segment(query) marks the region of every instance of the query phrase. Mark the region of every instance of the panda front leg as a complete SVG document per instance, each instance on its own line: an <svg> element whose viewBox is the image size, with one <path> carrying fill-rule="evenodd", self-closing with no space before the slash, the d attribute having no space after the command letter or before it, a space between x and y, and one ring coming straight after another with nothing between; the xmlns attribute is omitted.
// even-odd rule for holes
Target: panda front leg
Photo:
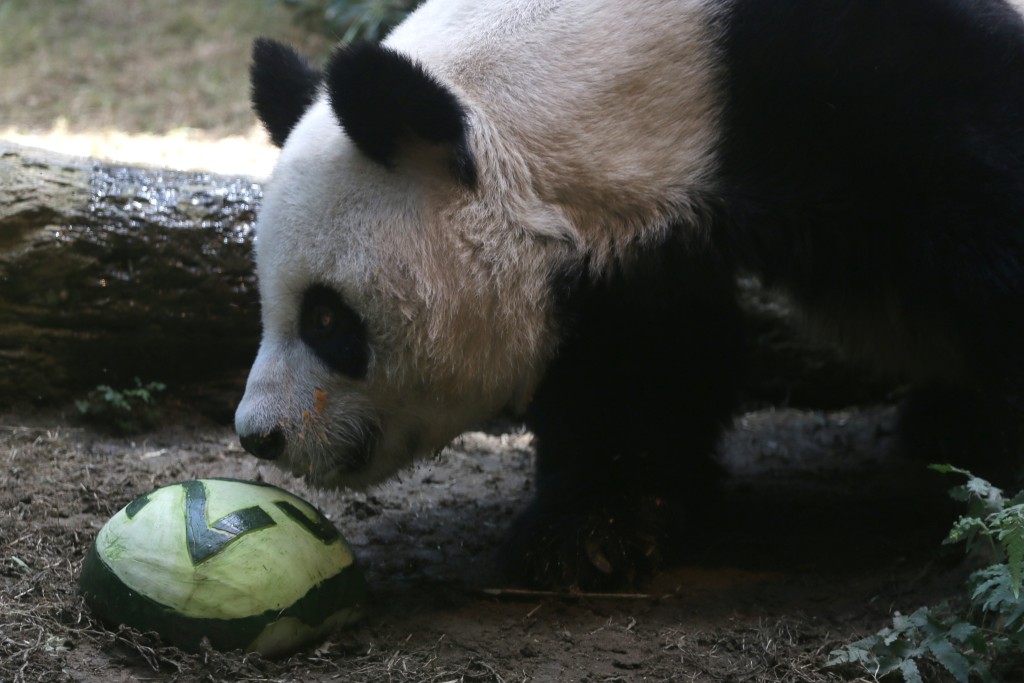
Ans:
<svg viewBox="0 0 1024 683"><path fill-rule="evenodd" d="M591 590L617 588L640 582L655 571L692 510L713 494L719 471L713 456L720 435L734 413L745 354L733 274L713 258L692 256L686 249L665 247L597 282L575 282L565 308L567 333L528 410L527 424L536 437L537 473L535 498L513 525L506 548L505 563L519 579L533 585Z"/></svg>

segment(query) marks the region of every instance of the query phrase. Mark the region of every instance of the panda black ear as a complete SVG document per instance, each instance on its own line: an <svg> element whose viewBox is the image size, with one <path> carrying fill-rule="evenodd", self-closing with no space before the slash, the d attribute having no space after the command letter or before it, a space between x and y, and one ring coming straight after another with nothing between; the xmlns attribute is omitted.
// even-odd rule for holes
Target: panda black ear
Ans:
<svg viewBox="0 0 1024 683"><path fill-rule="evenodd" d="M289 46L267 38L259 38L254 41L250 69L251 97L254 109L266 128L274 144L281 147L294 127L315 98L323 75Z"/></svg>
<svg viewBox="0 0 1024 683"><path fill-rule="evenodd" d="M468 144L466 112L455 94L429 74L419 64L389 48L373 43L357 43L334 51L326 70L326 86L334 112L345 131L361 151L375 161L386 166L395 164L402 142L414 137L432 144L451 145L453 152L453 170L458 180L470 188L476 184L477 169Z"/></svg>

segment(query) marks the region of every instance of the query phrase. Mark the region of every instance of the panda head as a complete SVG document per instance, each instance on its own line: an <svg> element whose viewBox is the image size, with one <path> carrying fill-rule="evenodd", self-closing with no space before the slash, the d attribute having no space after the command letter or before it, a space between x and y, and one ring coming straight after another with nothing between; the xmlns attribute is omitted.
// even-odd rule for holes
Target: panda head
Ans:
<svg viewBox="0 0 1024 683"><path fill-rule="evenodd" d="M526 404L556 344L552 283L573 250L571 233L559 214L532 195L528 176L478 109L422 66L384 46L367 44L336 50L322 74L284 45L261 39L255 45L251 75L254 107L282 153L266 188L256 230L255 255L262 307L263 339L235 419L244 448L325 486L361 487L382 480L419 455L433 453L474 422Z"/></svg>

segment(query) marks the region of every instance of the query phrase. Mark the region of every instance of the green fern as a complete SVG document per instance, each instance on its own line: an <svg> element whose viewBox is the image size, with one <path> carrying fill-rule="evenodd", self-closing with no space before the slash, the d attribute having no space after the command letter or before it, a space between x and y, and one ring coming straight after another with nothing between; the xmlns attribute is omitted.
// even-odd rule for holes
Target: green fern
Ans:
<svg viewBox="0 0 1024 683"><path fill-rule="evenodd" d="M99 385L87 395L85 399L75 401L75 405L84 419L98 426L109 429L121 434L132 434L151 429L156 423L159 417L159 408L156 402L156 394L165 390L167 385L159 382L151 382L144 384L137 376L134 380L134 386L119 390L106 385Z"/></svg>
<svg viewBox="0 0 1024 683"><path fill-rule="evenodd" d="M973 673L982 683L996 682L991 667L999 656L1024 653L1024 601L1021 596L1024 579L1024 491L1008 500L999 488L965 470L947 465L932 465L937 472L966 476L967 482L951 489L950 496L967 504L968 511L953 526L944 543L964 543L968 553L988 565L972 573L968 581L970 604L966 613L958 613L945 603L933 608L923 607L907 617L896 613L891 627L831 652L827 666L859 665L877 678L899 673L905 683L923 683L919 664L925 660L937 662L959 683L969 683Z"/></svg>
<svg viewBox="0 0 1024 683"><path fill-rule="evenodd" d="M945 543L966 543L968 553L978 553L980 546L985 545L991 563L1003 563L1007 570L1010 589L1015 600L1020 598L1024 573L1024 491L1008 501L1000 489L965 470L947 465L932 465L931 468L942 473L956 473L967 477L966 483L951 490L950 494L953 498L968 503L968 513L956 521Z"/></svg>
<svg viewBox="0 0 1024 683"><path fill-rule="evenodd" d="M1007 632L1008 637L1016 637L1024 636L1024 601L1020 600L1019 593L1014 591L1014 581L1007 564L995 564L974 572L968 582L971 589L971 602L984 614L993 616L1002 630Z"/></svg>
<svg viewBox="0 0 1024 683"><path fill-rule="evenodd" d="M1024 504L1009 505L993 520L997 533L997 540L1005 550L1006 556L1006 564L1010 578L1014 598L1019 600L1024 576Z"/></svg>
<svg viewBox="0 0 1024 683"><path fill-rule="evenodd" d="M827 666L859 664L877 679L898 672L906 683L924 683L918 663L926 659L935 660L951 674L958 683L968 683L972 672L984 683L995 682L988 663L990 649L983 629L953 617L947 605L943 604L935 608L922 607L910 615L894 614L892 628L884 628L877 633L857 641L831 653Z"/></svg>

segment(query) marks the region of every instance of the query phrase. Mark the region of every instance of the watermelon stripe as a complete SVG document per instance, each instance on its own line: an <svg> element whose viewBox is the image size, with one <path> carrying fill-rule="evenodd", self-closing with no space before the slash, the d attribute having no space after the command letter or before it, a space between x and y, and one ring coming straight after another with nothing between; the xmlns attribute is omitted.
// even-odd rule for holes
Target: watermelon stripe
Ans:
<svg viewBox="0 0 1024 683"><path fill-rule="evenodd" d="M210 526L207 517L207 491L202 481L187 481L180 484L185 490L185 526L187 547L193 565L197 565L207 560L247 533L275 525L273 518L257 505L229 513Z"/></svg>
<svg viewBox="0 0 1024 683"><path fill-rule="evenodd" d="M355 565L351 565L315 586L292 605L282 610L271 610L251 616L229 619L217 619L188 617L129 588L121 580L100 557L93 543L83 562L80 583L84 597L101 620L111 625L126 624L142 632L155 631L166 641L188 651L197 652L203 637L207 637L212 647L219 650L247 649L269 624L287 617L293 617L315 629L333 615L344 610L363 613L367 589L364 577Z"/></svg>

